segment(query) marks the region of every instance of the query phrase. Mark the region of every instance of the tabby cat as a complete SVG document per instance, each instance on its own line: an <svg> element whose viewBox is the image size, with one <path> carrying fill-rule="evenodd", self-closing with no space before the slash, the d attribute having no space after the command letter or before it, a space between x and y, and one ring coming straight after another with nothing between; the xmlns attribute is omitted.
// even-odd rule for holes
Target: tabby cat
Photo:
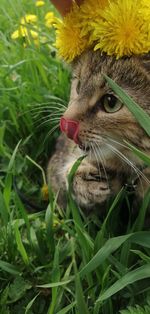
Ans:
<svg viewBox="0 0 150 314"><path fill-rule="evenodd" d="M56 146L56 150L49 163L48 168L48 180L56 192L60 189L59 200L62 206L64 202L64 197L67 186L67 175L75 161L81 156L86 155L78 169L74 177L73 184L73 196L81 208L86 209L94 209L97 204L100 208L110 197L115 195L120 191L121 187L132 183L135 188L135 198L143 198L150 185L150 169L144 166L141 160L136 157L128 147L124 141L125 140L144 152L150 156L150 138L140 126L128 109L118 98L110 88L103 75L104 73L111 78L120 86L150 115L150 55L139 57L122 58L118 60L114 58L103 55L99 52L88 51L73 63L73 76L69 106L61 119L61 128L63 133L59 138Z"/></svg>

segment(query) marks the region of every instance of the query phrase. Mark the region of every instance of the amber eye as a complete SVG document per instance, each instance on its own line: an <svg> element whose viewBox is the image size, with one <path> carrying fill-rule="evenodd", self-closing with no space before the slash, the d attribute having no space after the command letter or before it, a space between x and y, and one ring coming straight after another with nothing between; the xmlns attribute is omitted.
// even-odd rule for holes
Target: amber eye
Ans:
<svg viewBox="0 0 150 314"><path fill-rule="evenodd" d="M123 105L121 101L113 95L111 94L105 94L101 99L100 101L102 106L103 106L104 110L108 113L113 113L119 111Z"/></svg>

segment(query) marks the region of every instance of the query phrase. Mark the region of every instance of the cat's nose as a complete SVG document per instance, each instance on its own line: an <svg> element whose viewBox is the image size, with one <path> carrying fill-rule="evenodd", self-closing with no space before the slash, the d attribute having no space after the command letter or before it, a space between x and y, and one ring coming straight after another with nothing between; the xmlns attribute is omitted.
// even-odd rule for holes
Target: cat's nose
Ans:
<svg viewBox="0 0 150 314"><path fill-rule="evenodd" d="M70 139L74 140L74 142L78 144L79 143L78 139L79 127L79 122L74 120L67 119L63 117L60 120L60 128L62 132L66 133L66 134Z"/></svg>

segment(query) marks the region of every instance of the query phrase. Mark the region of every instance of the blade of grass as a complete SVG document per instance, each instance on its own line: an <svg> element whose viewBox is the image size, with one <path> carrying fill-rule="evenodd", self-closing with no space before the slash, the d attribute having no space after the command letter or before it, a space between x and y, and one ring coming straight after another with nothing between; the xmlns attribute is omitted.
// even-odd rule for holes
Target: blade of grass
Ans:
<svg viewBox="0 0 150 314"><path fill-rule="evenodd" d="M65 314L69 312L70 314L70 310L74 308L76 304L76 301L72 302L72 303L68 305L64 308L55 314Z"/></svg>
<svg viewBox="0 0 150 314"><path fill-rule="evenodd" d="M82 268L79 274L82 276L86 275L87 273L91 272L97 268L99 266L115 251L124 243L128 240L129 240L134 243L150 248L150 232L148 231L142 231L144 232L139 232L125 235L112 238L108 240L107 241L104 245L94 256L86 266Z"/></svg>
<svg viewBox="0 0 150 314"><path fill-rule="evenodd" d="M80 279L79 274L76 274L75 278L76 290L76 297L77 305L76 303L77 307L77 313L80 313L89 314L88 308L86 303L85 300L83 292L83 290Z"/></svg>
<svg viewBox="0 0 150 314"><path fill-rule="evenodd" d="M134 270L129 272L121 278L118 280L101 295L100 296L96 302L102 302L121 290L127 286L135 282L146 278L150 278L150 264L146 264Z"/></svg>
<svg viewBox="0 0 150 314"><path fill-rule="evenodd" d="M25 314L28 314L30 309L31 309L32 306L37 297L38 297L40 293L38 293L27 305L25 309Z"/></svg>
<svg viewBox="0 0 150 314"><path fill-rule="evenodd" d="M19 231L18 225L18 221L16 221L16 223L14 225L15 236L18 249L19 253L20 251L20 255L21 255L23 260L26 265L29 265L29 259L26 251L24 246L22 242L21 235Z"/></svg>
<svg viewBox="0 0 150 314"><path fill-rule="evenodd" d="M144 163L148 166L150 166L150 157L135 147L126 141L124 141L135 154L142 160L143 160Z"/></svg>
<svg viewBox="0 0 150 314"><path fill-rule="evenodd" d="M124 190L122 188L121 190L117 195L114 200L108 212L100 230L97 234L95 241L95 251L99 251L98 250L103 242L105 236L106 228L107 223L110 216L112 212L121 199L124 194Z"/></svg>
<svg viewBox="0 0 150 314"><path fill-rule="evenodd" d="M106 259L111 254L121 246L125 241L131 237L131 234L128 234L128 235L112 238L107 241L104 245L94 256L86 266L80 271L80 275L83 276L88 273L91 272L103 263Z"/></svg>
<svg viewBox="0 0 150 314"><path fill-rule="evenodd" d="M59 262L59 242L58 245L56 247L54 257L53 263L52 276L52 281L54 282L56 281L57 283L60 279L60 275ZM57 300L58 286L54 287L52 287L52 295L49 310L48 308L48 313L46 314L53 314L54 312Z"/></svg>
<svg viewBox="0 0 150 314"><path fill-rule="evenodd" d="M7 262L0 260L0 268L6 272L7 272L15 276L18 275L22 274L21 273L17 268L17 267Z"/></svg>
<svg viewBox="0 0 150 314"><path fill-rule="evenodd" d="M83 228L83 223L79 213L79 209L72 197L72 184L74 176L83 159L86 157L84 156L80 157L74 164L73 167L72 167L67 179L68 179L68 199L69 207L71 208L74 221L74 222L82 228Z"/></svg>
<svg viewBox="0 0 150 314"><path fill-rule="evenodd" d="M71 282L71 279L68 279L70 280L56 282L47 284L40 285L36 285L36 287L43 288L50 288L57 287L61 286L66 285Z"/></svg>

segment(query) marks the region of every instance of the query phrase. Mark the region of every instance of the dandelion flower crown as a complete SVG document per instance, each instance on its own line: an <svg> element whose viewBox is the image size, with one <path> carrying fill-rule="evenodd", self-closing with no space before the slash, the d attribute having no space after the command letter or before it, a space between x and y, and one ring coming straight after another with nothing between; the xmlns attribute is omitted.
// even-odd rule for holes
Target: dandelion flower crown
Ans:
<svg viewBox="0 0 150 314"><path fill-rule="evenodd" d="M104 52L108 55L114 55L117 59L124 56L141 55L150 52L150 0L85 0L80 7L74 2L71 12L66 15L62 21L57 22L56 27L56 46L59 50L59 54L68 62L73 61L76 57L80 55L91 47L94 51L99 49L102 53Z"/></svg>

